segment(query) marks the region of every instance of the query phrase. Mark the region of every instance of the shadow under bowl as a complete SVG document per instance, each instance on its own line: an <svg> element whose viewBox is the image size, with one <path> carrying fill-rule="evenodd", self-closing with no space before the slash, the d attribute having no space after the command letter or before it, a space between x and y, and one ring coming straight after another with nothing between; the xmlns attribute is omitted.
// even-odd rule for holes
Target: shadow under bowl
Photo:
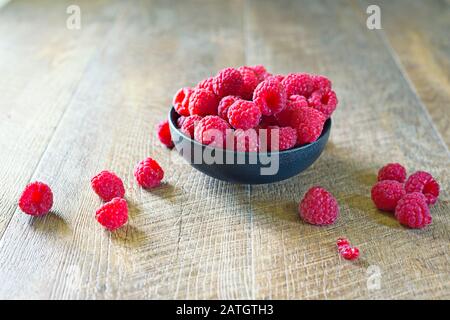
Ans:
<svg viewBox="0 0 450 320"><path fill-rule="evenodd" d="M332 122L330 118L325 122L323 130L319 138L312 143L287 150L270 152L241 152L225 149L214 148L200 143L183 134L177 127L176 123L179 116L173 107L172 107L169 113L169 123L172 139L177 150L193 167L211 177L228 182L242 184L264 184L278 182L292 177L302 172L314 163L319 157L324 149L329 138Z"/></svg>

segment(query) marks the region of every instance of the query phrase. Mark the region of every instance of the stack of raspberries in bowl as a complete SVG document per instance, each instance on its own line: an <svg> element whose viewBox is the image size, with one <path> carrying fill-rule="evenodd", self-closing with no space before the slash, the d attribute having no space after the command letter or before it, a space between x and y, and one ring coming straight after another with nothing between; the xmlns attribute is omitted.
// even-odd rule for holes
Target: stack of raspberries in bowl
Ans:
<svg viewBox="0 0 450 320"><path fill-rule="evenodd" d="M330 80L324 76L304 73L292 73L285 75L274 75L270 73L262 65L223 69L214 76L203 80L193 88L187 87L179 89L173 99L173 107L180 116L177 121L177 126L183 134L205 145L243 152L276 151L286 150L316 141L321 134L325 123L335 110L338 102Z"/></svg>

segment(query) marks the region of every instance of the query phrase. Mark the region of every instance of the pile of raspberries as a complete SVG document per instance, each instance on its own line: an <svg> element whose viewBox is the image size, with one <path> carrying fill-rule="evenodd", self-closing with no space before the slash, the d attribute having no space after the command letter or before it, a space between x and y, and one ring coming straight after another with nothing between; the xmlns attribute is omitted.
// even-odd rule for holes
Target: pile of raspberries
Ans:
<svg viewBox="0 0 450 320"><path fill-rule="evenodd" d="M173 99L173 106L180 117L177 124L182 133L205 145L245 152L272 151L284 150L314 142L318 139L322 132L325 121L330 117L336 108L338 101L330 80L324 76L304 73L293 73L286 75L272 75L262 65L223 69L214 76L203 80L193 88L187 87L179 89ZM158 127L158 136L161 142L168 147L173 147L167 120ZM272 143L271 137L275 134L279 136ZM261 129L265 129L263 134Z"/></svg>
<svg viewBox="0 0 450 320"><path fill-rule="evenodd" d="M424 171L418 171L410 175L406 180L407 174L406 170L400 163L389 163L380 169L378 173L378 181L372 188L371 193L371 197L375 205L379 210L391 212L395 213L396 219L402 224L411 228L424 228L432 222L432 217L430 213L430 207L434 205L439 197L440 189L438 182L434 179L432 175Z"/></svg>

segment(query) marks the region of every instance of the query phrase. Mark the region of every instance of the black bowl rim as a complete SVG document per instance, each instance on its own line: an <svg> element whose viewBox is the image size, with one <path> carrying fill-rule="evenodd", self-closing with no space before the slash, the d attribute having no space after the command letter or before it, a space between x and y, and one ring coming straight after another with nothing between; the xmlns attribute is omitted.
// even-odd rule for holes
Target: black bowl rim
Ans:
<svg viewBox="0 0 450 320"><path fill-rule="evenodd" d="M332 124L332 119L328 118L324 124L324 127L319 138L315 141L311 143L296 147L287 150L264 152L267 154L281 154L279 155L287 154L303 150L312 147L320 142L331 128ZM171 114L173 113L177 114L173 106L169 109L168 118L170 127L187 140L194 144L198 146L207 148L212 149L217 149L211 147L207 145L204 145L193 139L187 136L178 129L176 125L172 120ZM220 149L228 153L241 154L249 154L250 152L235 151L228 149ZM260 153L262 152L257 152Z"/></svg>

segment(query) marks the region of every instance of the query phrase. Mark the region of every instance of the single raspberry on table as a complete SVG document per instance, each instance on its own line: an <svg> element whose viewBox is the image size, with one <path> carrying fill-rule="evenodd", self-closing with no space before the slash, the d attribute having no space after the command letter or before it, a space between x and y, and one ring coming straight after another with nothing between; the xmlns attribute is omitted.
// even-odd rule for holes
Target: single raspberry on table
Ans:
<svg viewBox="0 0 450 320"><path fill-rule="evenodd" d="M287 101L287 106L291 108L295 108L308 107L309 105L307 100L304 96L298 95L291 95Z"/></svg>
<svg viewBox="0 0 450 320"><path fill-rule="evenodd" d="M313 187L308 190L304 197L299 206L299 213L301 218L305 221L311 224L316 225L327 225L331 224L335 222L339 215L339 207L337 201L332 194L323 188L319 187Z"/></svg>
<svg viewBox="0 0 450 320"><path fill-rule="evenodd" d="M237 69L233 68L225 68L216 75L213 80L213 89L215 94L220 98L230 95L240 95L241 89L242 83L243 85L243 80L241 74Z"/></svg>
<svg viewBox="0 0 450 320"><path fill-rule="evenodd" d="M381 210L386 211L394 212L396 206L398 202L406 193L403 184L397 181L393 180L384 180L376 183L373 187L371 191L371 197L376 207Z"/></svg>
<svg viewBox="0 0 450 320"><path fill-rule="evenodd" d="M285 108L287 99L286 92L284 88L278 80L274 78L269 78L261 82L255 89L253 95L253 100L256 105L260 108L263 115L268 116L277 114Z"/></svg>
<svg viewBox="0 0 450 320"><path fill-rule="evenodd" d="M261 111L259 107L254 103L250 101L242 100L238 100L231 105L228 110L227 116L230 124L233 128L237 129L241 129L245 130L256 127L260 123L261 117Z"/></svg>
<svg viewBox="0 0 450 320"><path fill-rule="evenodd" d="M334 91L330 90L325 90L319 89L321 90L314 91L311 95L308 100L309 106L321 112L328 118L330 117L337 107L338 101L337 97Z"/></svg>
<svg viewBox="0 0 450 320"><path fill-rule="evenodd" d="M201 116L195 115L191 115L193 116L186 117L180 129L180 131L186 135L191 138L194 136L194 129L195 127L202 118Z"/></svg>
<svg viewBox="0 0 450 320"><path fill-rule="evenodd" d="M267 127L259 129L260 139L259 139L262 152L263 151L281 151L290 149L296 145L297 139L297 134L296 130L290 127L268 126ZM262 130L266 130L264 135Z"/></svg>
<svg viewBox="0 0 450 320"><path fill-rule="evenodd" d="M195 140L203 144L208 145L215 147L224 148L226 139L227 131L231 129L228 122L217 116L206 116L200 120L194 129L194 136Z"/></svg>
<svg viewBox="0 0 450 320"><path fill-rule="evenodd" d="M113 231L123 226L128 220L128 206L126 200L122 198L116 197L111 200L100 207L96 212L96 218L98 222L108 230Z"/></svg>
<svg viewBox="0 0 450 320"><path fill-rule="evenodd" d="M189 116L189 99L194 89L190 88L186 87L187 88L182 88L178 90L173 99L172 103L177 113L183 116Z"/></svg>
<svg viewBox="0 0 450 320"><path fill-rule="evenodd" d="M379 170L377 178L378 181L387 180L394 180L399 182L402 183L406 180L406 170L401 164L397 163L388 163Z"/></svg>
<svg viewBox="0 0 450 320"><path fill-rule="evenodd" d="M160 166L157 161L149 157L139 162L134 171L134 175L139 185L145 188L152 188L160 185L161 181L164 176L164 171Z"/></svg>
<svg viewBox="0 0 450 320"><path fill-rule="evenodd" d="M291 73L284 77L283 81L281 83L285 88L287 96L289 97L293 95L301 95L307 97L309 97L313 91L314 85L313 79L310 74L302 73Z"/></svg>
<svg viewBox="0 0 450 320"><path fill-rule="evenodd" d="M21 210L25 213L34 216L38 216L43 215L49 212L53 204L53 194L51 188L47 184L36 181L28 184L25 188L21 195L18 203Z"/></svg>
<svg viewBox="0 0 450 320"><path fill-rule="evenodd" d="M254 90L258 84L259 82L257 77L254 71L249 67L244 66L239 68L238 67L238 71L241 73L243 83L242 81L241 91L240 93L242 98L248 100L252 99L253 94Z"/></svg>
<svg viewBox="0 0 450 320"><path fill-rule="evenodd" d="M290 106L278 114L276 116L280 126L289 126L297 130L297 144L302 145L316 141L320 136L322 132L324 124L326 120L325 116L320 112L314 109L309 107L305 107L297 108Z"/></svg>
<svg viewBox="0 0 450 320"><path fill-rule="evenodd" d="M331 90L332 86L332 84L330 80L326 77L322 75L314 75L312 76L313 84L313 89L314 91L319 90Z"/></svg>
<svg viewBox="0 0 450 320"><path fill-rule="evenodd" d="M433 177L432 175L424 171L418 171L413 174L406 180L405 185L405 189L407 193L420 192L424 194L426 198L427 204L431 205L435 204L439 196L440 191L440 187L437 181Z"/></svg>
<svg viewBox="0 0 450 320"><path fill-rule="evenodd" d="M157 135L161 143L163 143L166 147L171 148L173 148L174 144L171 136L169 124L168 120L164 120L158 124L157 131Z"/></svg>
<svg viewBox="0 0 450 320"><path fill-rule="evenodd" d="M427 203L427 199L422 193L418 192L413 192L405 195L403 198L399 200L395 210L395 216L400 223L411 228L422 228L432 223L432 217Z"/></svg>
<svg viewBox="0 0 450 320"><path fill-rule="evenodd" d="M104 201L109 201L116 197L123 198L125 194L125 189L122 181L115 173L105 170L99 173L91 179L91 186L95 193Z"/></svg>
<svg viewBox="0 0 450 320"><path fill-rule="evenodd" d="M237 96L227 96L223 98L222 98L220 102L219 101L218 112L218 116L227 121L228 121L228 115L227 115L229 107L235 102L241 99Z"/></svg>
<svg viewBox="0 0 450 320"><path fill-rule="evenodd" d="M196 89L204 89L211 92L214 92L213 87L213 83L214 79L213 77L209 77L209 78L203 80L199 82L195 88Z"/></svg>
<svg viewBox="0 0 450 320"><path fill-rule="evenodd" d="M358 248L357 247L349 246L344 248L339 252L344 259L349 260L355 260L359 257L360 253Z"/></svg>
<svg viewBox="0 0 450 320"><path fill-rule="evenodd" d="M234 138L234 148L233 150L240 152L258 152L259 147L258 140L258 135L256 131L257 130L251 129L246 130L240 129L238 129L233 132Z"/></svg>
<svg viewBox="0 0 450 320"><path fill-rule="evenodd" d="M190 96L189 103L189 109L190 115L194 115L194 114L202 116L211 115L217 115L217 109L219 101L217 96L212 92L205 89L195 89Z"/></svg>

